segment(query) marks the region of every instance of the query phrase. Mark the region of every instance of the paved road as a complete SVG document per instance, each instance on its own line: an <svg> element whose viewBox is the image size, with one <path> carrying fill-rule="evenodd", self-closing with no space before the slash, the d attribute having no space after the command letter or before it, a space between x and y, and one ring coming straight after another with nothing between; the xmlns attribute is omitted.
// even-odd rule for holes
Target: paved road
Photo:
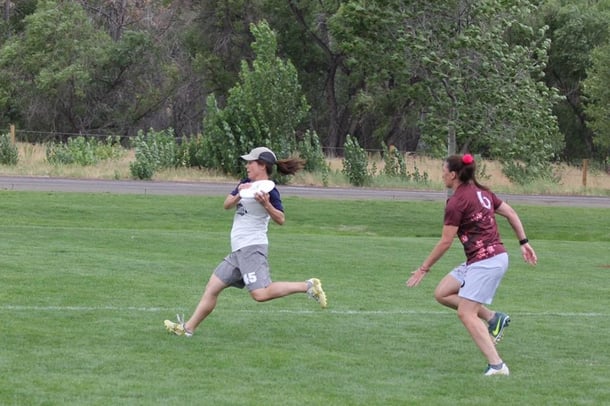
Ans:
<svg viewBox="0 0 610 406"><path fill-rule="evenodd" d="M39 177L14 177L0 176L0 190L23 191L80 192L91 193L143 194L160 195L211 195L225 196L236 183L201 182L165 182L157 181L113 180L91 180ZM295 196L317 198L349 199L408 200L433 201L444 201L446 197L445 192L403 190L397 189L345 188L332 188L297 186L280 186L282 196ZM554 206L597 207L610 208L610 197L580 196L517 195L498 194L509 203L535 204Z"/></svg>

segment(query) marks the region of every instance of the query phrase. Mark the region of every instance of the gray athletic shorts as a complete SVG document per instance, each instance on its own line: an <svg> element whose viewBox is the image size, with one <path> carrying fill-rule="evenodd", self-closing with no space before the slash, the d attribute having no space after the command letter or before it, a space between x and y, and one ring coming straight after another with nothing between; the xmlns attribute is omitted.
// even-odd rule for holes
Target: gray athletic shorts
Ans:
<svg viewBox="0 0 610 406"><path fill-rule="evenodd" d="M239 288L247 287L249 291L264 288L271 284L270 272L267 257L268 249L268 245L253 245L245 247L233 252L224 258L214 271L214 274L227 285Z"/></svg>
<svg viewBox="0 0 610 406"><path fill-rule="evenodd" d="M480 303L487 304L491 304L496 291L508 267L509 262L507 253L502 253L490 258L470 264L463 263L451 271L449 274L459 281L461 285L458 296L464 298Z"/></svg>

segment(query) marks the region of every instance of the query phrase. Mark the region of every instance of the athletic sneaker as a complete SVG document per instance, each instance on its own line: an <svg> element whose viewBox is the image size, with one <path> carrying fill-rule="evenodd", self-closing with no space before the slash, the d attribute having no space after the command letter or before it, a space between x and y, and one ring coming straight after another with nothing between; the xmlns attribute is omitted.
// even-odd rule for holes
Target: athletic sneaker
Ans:
<svg viewBox="0 0 610 406"><path fill-rule="evenodd" d="M318 302L322 308L327 308L327 302L326 295L322 287L320 279L315 278L307 280L308 286L307 294L310 295L308 296Z"/></svg>
<svg viewBox="0 0 610 406"><path fill-rule="evenodd" d="M503 362L500 369L494 369L490 364L485 371L484 376L501 375L509 375L510 373L508 368L506 364L504 363Z"/></svg>
<svg viewBox="0 0 610 406"><path fill-rule="evenodd" d="M177 318L178 322L173 322L169 320L165 320L164 323L165 327L168 332L178 336L183 336L190 337L194 334L185 328L184 317L178 314L177 313Z"/></svg>
<svg viewBox="0 0 610 406"><path fill-rule="evenodd" d="M498 343L503 337L504 329L508 326L510 322L510 318L507 314L496 312L495 316L489 323L488 330L494 342L494 343Z"/></svg>

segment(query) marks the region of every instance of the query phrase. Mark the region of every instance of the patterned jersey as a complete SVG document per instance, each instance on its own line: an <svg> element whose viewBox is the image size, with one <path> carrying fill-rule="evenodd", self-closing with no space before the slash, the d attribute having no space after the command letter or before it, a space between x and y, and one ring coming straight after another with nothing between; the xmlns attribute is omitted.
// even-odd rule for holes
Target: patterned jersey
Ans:
<svg viewBox="0 0 610 406"><path fill-rule="evenodd" d="M477 188L474 184L469 183L460 185L455 192L447 201L445 212L444 224L458 227L457 235L463 245L468 264L486 259L502 253L506 252L498 232L497 224L495 220L495 210L502 204L502 200L497 197L493 192Z"/></svg>
<svg viewBox="0 0 610 406"><path fill-rule="evenodd" d="M231 234L231 247L233 252L247 246L263 244L268 246L268 239L267 234L270 217L262 205L253 198L242 198L238 203L236 207ZM275 188L269 193L270 197L270 202L277 210L284 211L282 204L279 191ZM247 178L240 181L237 187L230 193L234 196L239 193L238 188L239 184L251 182Z"/></svg>

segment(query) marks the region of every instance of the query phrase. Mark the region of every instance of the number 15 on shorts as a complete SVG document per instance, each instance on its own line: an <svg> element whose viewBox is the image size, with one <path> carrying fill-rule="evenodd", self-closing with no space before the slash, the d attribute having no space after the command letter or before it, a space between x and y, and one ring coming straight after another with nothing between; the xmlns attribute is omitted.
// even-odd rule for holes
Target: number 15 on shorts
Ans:
<svg viewBox="0 0 610 406"><path fill-rule="evenodd" d="M255 272L251 272L242 275L245 285L248 285L257 281L257 277Z"/></svg>

